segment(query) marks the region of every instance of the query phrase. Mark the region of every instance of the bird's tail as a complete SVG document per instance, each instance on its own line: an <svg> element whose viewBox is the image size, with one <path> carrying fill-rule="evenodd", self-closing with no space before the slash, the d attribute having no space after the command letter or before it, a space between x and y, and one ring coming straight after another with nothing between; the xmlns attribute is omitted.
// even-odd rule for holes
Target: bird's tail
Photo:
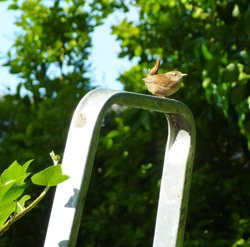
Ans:
<svg viewBox="0 0 250 247"><path fill-rule="evenodd" d="M158 73L158 70L160 66L160 58L157 58L156 63L153 68L149 71L148 75L154 75Z"/></svg>

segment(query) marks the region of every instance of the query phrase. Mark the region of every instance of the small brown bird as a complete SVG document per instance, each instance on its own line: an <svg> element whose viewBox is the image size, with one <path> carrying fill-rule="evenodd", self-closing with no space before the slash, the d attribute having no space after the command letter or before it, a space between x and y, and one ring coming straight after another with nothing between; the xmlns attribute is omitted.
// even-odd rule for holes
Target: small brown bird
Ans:
<svg viewBox="0 0 250 247"><path fill-rule="evenodd" d="M159 67L160 63L160 59L158 58L155 65L149 72L149 73L146 78L143 79L147 88L152 94L157 96L162 97L168 96L174 94L180 87L182 79L182 77L188 75L182 73L178 71L172 71L162 74L157 74Z"/></svg>

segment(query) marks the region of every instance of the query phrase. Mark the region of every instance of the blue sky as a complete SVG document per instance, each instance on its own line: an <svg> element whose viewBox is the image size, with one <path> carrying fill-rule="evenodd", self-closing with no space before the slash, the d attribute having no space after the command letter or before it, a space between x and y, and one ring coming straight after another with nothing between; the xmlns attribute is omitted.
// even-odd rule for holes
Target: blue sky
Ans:
<svg viewBox="0 0 250 247"><path fill-rule="evenodd" d="M14 39L15 26L13 25L14 19L13 13L12 15L10 11L7 11L7 5L4 1L3 3L0 3L0 23L1 21L0 30L0 95L4 93L6 90L5 91L6 86L10 86L16 84L16 79L15 77L10 75L8 71L8 68L1 66L4 62L4 55L5 55Z"/></svg>
<svg viewBox="0 0 250 247"><path fill-rule="evenodd" d="M112 36L110 26L125 17L125 14L121 13L115 13L106 20L104 25L97 27L93 35L93 47L90 59L92 66L89 73L94 80L94 85L106 88L118 89L122 89L122 87L116 80L120 73L130 68L136 61L131 62L126 59L118 59L119 43L115 41L115 36ZM17 28L14 24L16 12L7 10L8 3L4 2L0 2L0 55L0 96L6 92L6 87L10 87L12 92L19 81L17 77L10 74L7 67L1 66L4 62L3 58L14 41ZM133 8L126 16L131 20L135 20L138 18L137 11Z"/></svg>

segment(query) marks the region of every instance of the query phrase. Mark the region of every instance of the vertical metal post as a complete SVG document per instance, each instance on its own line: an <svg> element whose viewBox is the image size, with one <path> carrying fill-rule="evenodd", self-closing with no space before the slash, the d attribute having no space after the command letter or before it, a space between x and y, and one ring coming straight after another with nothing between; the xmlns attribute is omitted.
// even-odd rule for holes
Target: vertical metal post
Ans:
<svg viewBox="0 0 250 247"><path fill-rule="evenodd" d="M157 111L166 114L169 130L164 162L155 230L153 247L158 247L163 246L168 247L181 246L183 239L185 222L191 179L193 158L195 147L195 124L191 111L182 103L178 101L170 99L165 99L147 95L113 90L98 89L90 92L81 100L76 109L73 116L67 139L62 166L64 173L70 176L70 179L59 185L56 190L44 247L51 247L58 246L62 247L75 246L90 178L98 141L102 121L107 110L114 104L119 104L126 105L131 107Z"/></svg>

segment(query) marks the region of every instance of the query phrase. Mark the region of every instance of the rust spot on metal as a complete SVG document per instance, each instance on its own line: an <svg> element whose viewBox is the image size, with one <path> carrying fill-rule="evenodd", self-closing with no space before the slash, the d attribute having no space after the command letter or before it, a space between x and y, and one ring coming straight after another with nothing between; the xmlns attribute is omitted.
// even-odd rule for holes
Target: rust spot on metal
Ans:
<svg viewBox="0 0 250 247"><path fill-rule="evenodd" d="M80 112L75 122L75 127L80 128L81 128L86 125L86 121L87 123L86 119L86 115L85 115L81 113Z"/></svg>

